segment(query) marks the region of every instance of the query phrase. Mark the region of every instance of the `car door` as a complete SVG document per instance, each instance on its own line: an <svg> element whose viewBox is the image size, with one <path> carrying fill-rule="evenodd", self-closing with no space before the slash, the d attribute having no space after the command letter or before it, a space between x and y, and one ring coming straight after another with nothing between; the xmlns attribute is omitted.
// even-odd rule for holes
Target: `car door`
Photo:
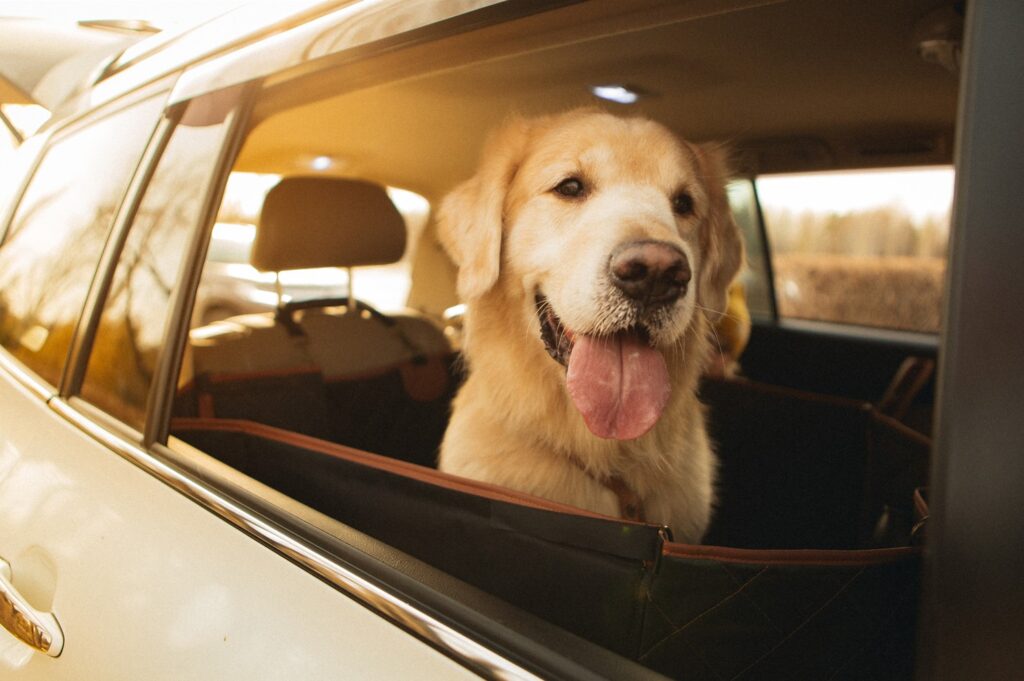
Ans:
<svg viewBox="0 0 1024 681"><path fill-rule="evenodd" d="M0 251L4 263L0 363L0 559L0 668L5 678L44 679L429 677L452 678L469 673L446 656L250 536L259 533L287 543L271 526L154 457L143 444L148 395L177 278L187 262L192 234L210 194L217 192L219 159L239 120L240 90L164 109L169 83L165 81L57 130L15 212L12 227ZM213 506L251 529L247 534L208 511ZM374 593L373 587L348 571L354 585ZM103 353L131 347L127 355L103 357ZM83 397L69 396L84 384Z"/></svg>

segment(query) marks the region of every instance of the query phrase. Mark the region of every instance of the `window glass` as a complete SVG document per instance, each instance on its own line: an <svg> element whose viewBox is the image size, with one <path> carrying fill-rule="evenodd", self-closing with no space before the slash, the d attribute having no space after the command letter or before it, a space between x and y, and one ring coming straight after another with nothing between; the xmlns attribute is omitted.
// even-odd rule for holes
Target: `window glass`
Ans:
<svg viewBox="0 0 1024 681"><path fill-rule="evenodd" d="M0 251L0 343L50 383L57 385L82 305L119 204L159 114L163 98L153 98L87 125L54 143L44 157L15 214L10 233Z"/></svg>
<svg viewBox="0 0 1024 681"><path fill-rule="evenodd" d="M952 168L905 169L768 176L756 180L771 249L779 316L932 333L938 332L953 186Z"/></svg>
<svg viewBox="0 0 1024 681"><path fill-rule="evenodd" d="M752 315L763 318L771 318L773 314L770 297L771 295L766 264L767 254L759 222L754 185L750 179L732 181L727 187L729 203L736 222L740 229L745 244L746 264L739 277L744 287L748 308Z"/></svg>
<svg viewBox="0 0 1024 681"><path fill-rule="evenodd" d="M144 196L124 244L93 344L82 388L84 398L140 430L144 422L144 409L163 337L170 299L189 239L199 219L204 199L210 187L220 148L229 125L230 118L220 123L204 126L177 125Z"/></svg>

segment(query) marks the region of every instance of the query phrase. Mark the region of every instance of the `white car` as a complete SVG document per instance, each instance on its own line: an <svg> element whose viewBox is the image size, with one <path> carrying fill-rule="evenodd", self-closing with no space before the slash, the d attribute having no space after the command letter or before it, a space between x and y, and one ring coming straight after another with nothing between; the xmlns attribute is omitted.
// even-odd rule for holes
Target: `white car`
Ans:
<svg viewBox="0 0 1024 681"><path fill-rule="evenodd" d="M1024 537L1021 393L1024 383L1020 217L1024 104L1021 3L920 0L494 1L365 0L253 3L187 31L136 41L45 101L53 117L5 163L0 213L0 677L13 679L642 678L952 679L1012 677L1022 666ZM722 462L715 519L703 546L676 543L669 527L601 516L436 471L436 453L461 374L459 305L452 265L437 242L433 210L447 191L472 174L488 132L511 114L546 114L582 105L657 119L690 139L727 141L737 162L729 197L746 241L745 303L753 326L736 375L706 378L701 391ZM920 182L932 203L918 210L888 190ZM247 261L227 272L220 242L236 244Z"/></svg>

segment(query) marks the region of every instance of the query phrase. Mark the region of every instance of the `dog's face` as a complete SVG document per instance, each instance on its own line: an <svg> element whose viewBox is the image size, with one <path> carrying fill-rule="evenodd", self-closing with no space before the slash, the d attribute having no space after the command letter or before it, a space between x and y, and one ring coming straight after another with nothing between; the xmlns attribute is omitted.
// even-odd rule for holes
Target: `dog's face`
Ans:
<svg viewBox="0 0 1024 681"><path fill-rule="evenodd" d="M645 119L625 119L590 111L508 124L488 146L479 173L448 196L441 208L440 238L459 267L459 293L470 303L499 286L522 302L535 343L542 343L553 360L567 366L567 388L591 429L601 437L634 438L647 431L658 418L668 398L669 386L664 356L680 343L697 314L723 312L726 289L743 259L739 237L725 198L723 161L716 151L682 142L661 125Z"/></svg>

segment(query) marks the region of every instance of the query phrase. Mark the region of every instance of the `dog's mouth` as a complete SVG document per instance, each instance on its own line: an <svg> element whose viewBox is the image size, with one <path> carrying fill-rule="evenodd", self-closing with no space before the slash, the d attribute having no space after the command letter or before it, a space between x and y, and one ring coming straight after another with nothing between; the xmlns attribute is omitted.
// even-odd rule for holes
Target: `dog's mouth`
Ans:
<svg viewBox="0 0 1024 681"><path fill-rule="evenodd" d="M536 305L543 343L548 354L566 368L566 386L572 400L591 432L603 438L625 440L637 438L649 431L660 418L671 392L667 366L663 355L652 345L650 334L643 327L631 326L608 334L592 335L576 333L564 325L546 298L538 294Z"/></svg>
<svg viewBox="0 0 1024 681"><path fill-rule="evenodd" d="M535 302L541 329L541 335L546 351L554 360L567 367L574 340L576 335L565 327L547 300L543 295L537 294Z"/></svg>

